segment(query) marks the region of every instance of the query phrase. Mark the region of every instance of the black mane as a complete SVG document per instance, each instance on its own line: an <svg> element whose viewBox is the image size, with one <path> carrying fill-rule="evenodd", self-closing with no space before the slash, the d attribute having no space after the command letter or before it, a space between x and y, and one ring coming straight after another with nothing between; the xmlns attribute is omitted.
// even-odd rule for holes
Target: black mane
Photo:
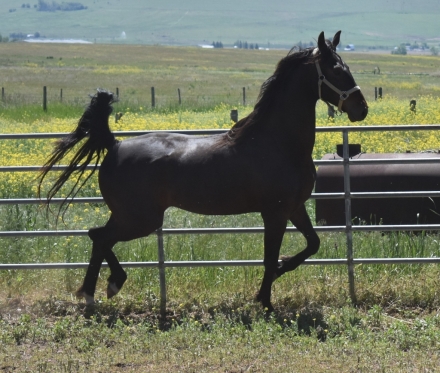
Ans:
<svg viewBox="0 0 440 373"><path fill-rule="evenodd" d="M280 60L274 73L262 84L258 98L253 111L246 117L237 122L228 133L228 139L235 141L239 141L246 132L252 127L256 127L260 123L265 122L263 117L268 111L268 110L279 97L280 92L284 92L284 86L288 81L287 77L292 74L295 69L306 61L308 63L312 63L321 57L319 53L314 53L315 47L299 50L296 46L289 51L286 57Z"/></svg>
<svg viewBox="0 0 440 373"><path fill-rule="evenodd" d="M264 123L265 119L264 116L268 113L270 108L279 98L280 92L284 92L284 87L288 82L288 76L291 75L296 68L305 62L312 63L322 58L321 53L315 53L316 47L312 47L304 49L299 49L295 46L288 52L287 56L281 59L278 63L275 72L262 84L258 98L253 111L246 117L237 122L228 133L228 139L235 142L240 141L245 133L251 128L257 127L259 123ZM326 40L329 53L338 58L338 60L342 61L336 52L335 48L330 40Z"/></svg>

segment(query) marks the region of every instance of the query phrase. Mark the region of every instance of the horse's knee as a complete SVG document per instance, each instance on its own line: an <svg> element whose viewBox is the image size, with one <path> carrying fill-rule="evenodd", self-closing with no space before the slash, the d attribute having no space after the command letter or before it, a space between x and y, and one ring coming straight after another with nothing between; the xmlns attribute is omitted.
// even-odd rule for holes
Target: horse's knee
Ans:
<svg viewBox="0 0 440 373"><path fill-rule="evenodd" d="M88 234L89 238L94 242L104 237L102 233L103 233L104 227L97 227L89 229Z"/></svg>

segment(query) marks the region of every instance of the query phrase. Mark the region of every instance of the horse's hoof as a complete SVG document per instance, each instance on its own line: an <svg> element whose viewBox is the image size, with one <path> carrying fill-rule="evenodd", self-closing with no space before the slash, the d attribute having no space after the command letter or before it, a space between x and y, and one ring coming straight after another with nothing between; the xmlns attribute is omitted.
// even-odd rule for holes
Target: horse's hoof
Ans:
<svg viewBox="0 0 440 373"><path fill-rule="evenodd" d="M269 304L265 306L263 304L265 314L267 315L265 316L269 316L274 310L274 307L269 303Z"/></svg>
<svg viewBox="0 0 440 373"><path fill-rule="evenodd" d="M260 292L256 292L255 295L255 301L260 302L262 301L262 298Z"/></svg>
<svg viewBox="0 0 440 373"><path fill-rule="evenodd" d="M261 292L257 292L255 296L255 300L261 303L263 307L266 314L269 314L273 312L275 310L270 302L266 303L265 301L264 303L263 298L261 295ZM265 306L265 303L267 304Z"/></svg>
<svg viewBox="0 0 440 373"><path fill-rule="evenodd" d="M116 285L115 283L109 283L107 289L107 298L109 299L116 295L120 290Z"/></svg>
<svg viewBox="0 0 440 373"><path fill-rule="evenodd" d="M94 297L94 296L89 295L86 293L81 289L79 289L75 294L76 297L79 298L84 298L87 306L93 305L95 304Z"/></svg>

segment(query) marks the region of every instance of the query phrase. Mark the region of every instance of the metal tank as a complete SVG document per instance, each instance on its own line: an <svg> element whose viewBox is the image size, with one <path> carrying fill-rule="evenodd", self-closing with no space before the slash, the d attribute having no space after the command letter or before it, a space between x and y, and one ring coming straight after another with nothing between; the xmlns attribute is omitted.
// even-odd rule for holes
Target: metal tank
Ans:
<svg viewBox="0 0 440 373"><path fill-rule="evenodd" d="M350 180L351 192L383 192L424 191L440 191L440 154L436 152L424 153L373 153L369 154L360 152L360 145L355 146L349 152L351 159L385 159L432 158L439 159L438 163L391 164L350 165ZM402 198L382 198L352 199L351 204L353 224L382 224L386 225L409 224L440 224L440 197L406 197ZM322 165L318 167L315 188L316 193L344 193L343 168L342 162L341 165ZM335 200L328 200L316 199L316 223L322 225L345 225L345 204L343 199ZM337 153L324 155L323 160L342 159L342 145L339 148Z"/></svg>

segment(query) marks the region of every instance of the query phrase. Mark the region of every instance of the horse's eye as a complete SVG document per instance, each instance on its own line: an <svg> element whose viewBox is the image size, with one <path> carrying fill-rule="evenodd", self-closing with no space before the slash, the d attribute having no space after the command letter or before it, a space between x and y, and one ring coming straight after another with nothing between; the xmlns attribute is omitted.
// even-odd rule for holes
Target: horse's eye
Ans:
<svg viewBox="0 0 440 373"><path fill-rule="evenodd" d="M338 63L338 64L335 65L333 70L335 74L336 75L340 75L343 71L344 70L343 66Z"/></svg>

